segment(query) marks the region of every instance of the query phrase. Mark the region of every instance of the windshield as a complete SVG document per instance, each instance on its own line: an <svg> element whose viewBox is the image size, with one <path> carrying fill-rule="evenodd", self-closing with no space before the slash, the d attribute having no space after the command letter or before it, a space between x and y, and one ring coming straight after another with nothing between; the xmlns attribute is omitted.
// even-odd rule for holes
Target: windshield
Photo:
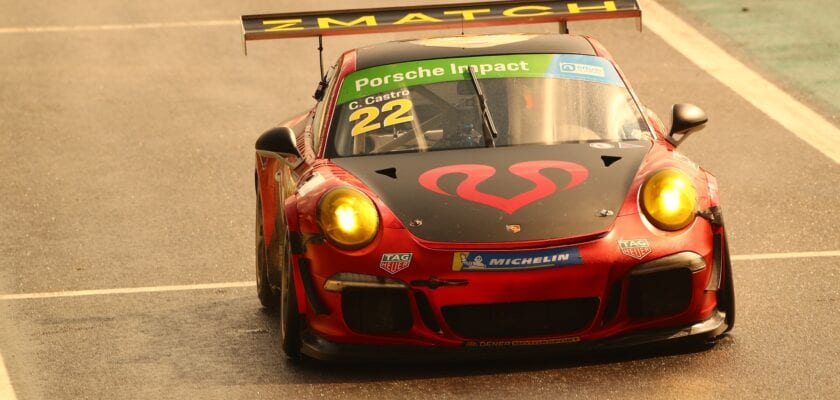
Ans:
<svg viewBox="0 0 840 400"><path fill-rule="evenodd" d="M495 146L507 146L605 141L643 140L650 138L638 108L611 63L604 59L592 56L538 54L473 57L417 61L370 68L352 73L343 82L337 103L327 155L333 157L485 147L486 143L482 129L483 121L475 86L471 82L468 68L472 68L484 93L491 116L499 134Z"/></svg>

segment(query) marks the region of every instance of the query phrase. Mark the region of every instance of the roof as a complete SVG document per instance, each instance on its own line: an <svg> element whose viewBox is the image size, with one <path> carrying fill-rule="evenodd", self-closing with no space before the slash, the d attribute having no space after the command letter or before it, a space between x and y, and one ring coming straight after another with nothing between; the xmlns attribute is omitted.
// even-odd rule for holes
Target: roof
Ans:
<svg viewBox="0 0 840 400"><path fill-rule="evenodd" d="M472 35L423 39L416 39L388 42L356 49L356 69L359 70L376 66L418 60L506 54L564 54L597 55L588 38L576 35L560 34L511 34L497 35Z"/></svg>

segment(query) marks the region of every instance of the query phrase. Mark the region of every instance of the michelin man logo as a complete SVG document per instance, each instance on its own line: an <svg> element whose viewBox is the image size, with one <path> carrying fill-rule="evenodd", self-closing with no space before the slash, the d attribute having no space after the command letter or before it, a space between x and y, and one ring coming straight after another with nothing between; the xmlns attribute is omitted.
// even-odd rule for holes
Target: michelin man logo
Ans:
<svg viewBox="0 0 840 400"><path fill-rule="evenodd" d="M486 267L486 266L483 261L483 257L480 255L475 256L473 260L472 261L468 260L466 254L461 254L461 265L464 267Z"/></svg>

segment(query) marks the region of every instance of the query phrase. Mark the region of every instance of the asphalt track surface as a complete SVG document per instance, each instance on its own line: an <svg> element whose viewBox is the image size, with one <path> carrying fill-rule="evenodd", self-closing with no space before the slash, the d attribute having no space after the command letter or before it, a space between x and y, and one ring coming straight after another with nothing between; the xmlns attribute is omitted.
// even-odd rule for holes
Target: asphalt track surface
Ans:
<svg viewBox="0 0 840 400"><path fill-rule="evenodd" d="M778 0L703 0L668 0L668 4L677 7L683 16L689 18L698 25L707 26L716 39L735 49L741 55L740 59L773 78L778 83L792 88L808 102L823 110L827 117L836 123L840 122L840 71L836 67L840 62L840 24L835 23L840 10L834 0L814 0L800 1Z"/></svg>
<svg viewBox="0 0 840 400"><path fill-rule="evenodd" d="M708 128L689 139L681 149L719 177L735 265L739 321L734 331L712 348L701 352L671 349L531 361L453 362L425 365L292 365L280 355L276 315L261 310L250 282L253 274L253 143L259 132L308 105L317 77L316 43L310 39L253 43L244 57L235 20L242 13L335 8L335 3L274 1L167 2L69 2L0 0L0 27L90 26L221 20L218 24L0 33L0 281L0 376L0 397L24 399L199 398L617 398L837 398L840 394L840 284L840 259L833 253L840 249L840 169L836 163L789 132L649 32L637 33L630 21L572 24L572 30L596 36L611 50L645 103L664 116L674 102L693 102L705 109L712 119ZM342 49L399 37L392 34L326 39L328 61L334 60ZM204 290L114 292L109 289L201 284L234 283ZM7 295L76 291L103 290L87 296L16 299ZM817 251L826 257L758 258L748 255ZM525 30L554 30L549 25Z"/></svg>

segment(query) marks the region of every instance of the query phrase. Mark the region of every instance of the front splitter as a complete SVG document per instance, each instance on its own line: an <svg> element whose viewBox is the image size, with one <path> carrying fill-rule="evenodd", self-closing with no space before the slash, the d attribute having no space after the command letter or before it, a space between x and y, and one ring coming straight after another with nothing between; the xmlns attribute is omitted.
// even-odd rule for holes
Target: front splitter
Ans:
<svg viewBox="0 0 840 400"><path fill-rule="evenodd" d="M324 361L426 361L446 359L480 359L514 357L543 357L548 354L589 352L632 347L651 343L673 341L686 338L706 339L713 340L725 332L727 328L725 313L716 309L708 319L685 327L642 331L610 338L590 341L558 341L552 344L517 345L513 343L540 343L540 341L491 341L481 342L471 341L460 347L451 347L396 345L350 344L333 342L309 331L302 332L302 353L311 358Z"/></svg>

